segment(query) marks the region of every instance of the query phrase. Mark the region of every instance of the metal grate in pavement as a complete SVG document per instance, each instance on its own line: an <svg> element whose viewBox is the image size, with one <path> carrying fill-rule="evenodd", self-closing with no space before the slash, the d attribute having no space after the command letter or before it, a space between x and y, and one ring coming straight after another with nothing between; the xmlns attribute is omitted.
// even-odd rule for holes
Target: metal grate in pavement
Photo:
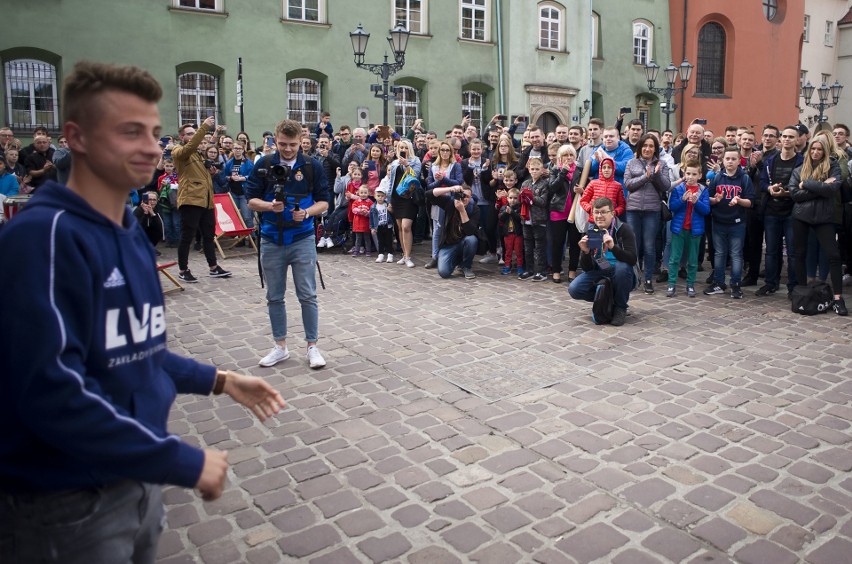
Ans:
<svg viewBox="0 0 852 564"><path fill-rule="evenodd" d="M546 353L530 351L513 351L499 355L433 371L434 375L440 377L456 386L490 402L502 400L571 380L591 373L590 369L572 364Z"/></svg>

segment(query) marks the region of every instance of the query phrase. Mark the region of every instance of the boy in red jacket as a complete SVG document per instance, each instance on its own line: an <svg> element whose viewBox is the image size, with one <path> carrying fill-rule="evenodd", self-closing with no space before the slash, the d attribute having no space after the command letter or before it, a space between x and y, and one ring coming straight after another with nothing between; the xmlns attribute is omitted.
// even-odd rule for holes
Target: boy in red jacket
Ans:
<svg viewBox="0 0 852 564"><path fill-rule="evenodd" d="M621 184L614 179L615 167L613 159L606 157L601 161L599 178L590 182L584 192L580 202L581 207L591 216L592 212L592 204L597 198L604 197L609 198L613 203L615 216L621 217L625 214L626 203L623 189Z"/></svg>

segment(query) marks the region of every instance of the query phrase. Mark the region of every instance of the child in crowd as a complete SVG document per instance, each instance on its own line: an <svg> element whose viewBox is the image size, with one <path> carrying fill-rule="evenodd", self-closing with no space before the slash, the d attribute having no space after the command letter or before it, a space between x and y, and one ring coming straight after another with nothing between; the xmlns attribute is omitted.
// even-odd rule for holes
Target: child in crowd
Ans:
<svg viewBox="0 0 852 564"><path fill-rule="evenodd" d="M699 160L689 160L684 167L684 180L673 189L669 201L669 206L673 216L671 222L672 239L668 275L667 297L675 297L677 275L682 255L685 251L687 259L687 295L691 298L696 297L695 284L699 244L704 231L705 217L710 214L710 203L708 191L699 183L701 176L701 166Z"/></svg>
<svg viewBox="0 0 852 564"><path fill-rule="evenodd" d="M626 202L622 185L614 179L615 168L614 159L607 157L601 161L599 177L589 183L584 192L580 201L580 206L588 213L591 219L592 211L592 205L595 200L601 197L609 198L613 203L614 207L613 211L615 216L620 218L625 214Z"/></svg>
<svg viewBox="0 0 852 564"><path fill-rule="evenodd" d="M172 248L177 247L180 237L181 231L180 216L177 206L178 177L172 158L163 158L163 169L164 173L158 178L157 185L159 192L158 205L159 203L159 212L164 226L166 246Z"/></svg>
<svg viewBox="0 0 852 564"><path fill-rule="evenodd" d="M542 281L546 280L545 271L545 251L549 196L547 178L543 173L545 168L540 158L530 158L527 163L527 167L530 177L524 181L520 194L521 214L524 223L523 228L524 247L525 251L524 264L525 270L519 274L518 279L523 280Z"/></svg>
<svg viewBox="0 0 852 564"><path fill-rule="evenodd" d="M517 176L514 170L501 168L500 179L497 181L495 193L495 208L498 215L498 223L497 227L499 233L502 228L499 217L499 213L508 203L508 192L512 189L517 187ZM505 265L504 258L506 250L502 246L502 239L501 246L498 250L499 260L499 265ZM517 234L522 237L522 228Z"/></svg>
<svg viewBox="0 0 852 564"><path fill-rule="evenodd" d="M369 217L371 234L377 238L379 253L376 262L379 263L385 261L389 263L393 262L393 231L394 219L389 205L386 200L386 195L384 186L380 185L375 192L376 203L371 207Z"/></svg>
<svg viewBox="0 0 852 564"><path fill-rule="evenodd" d="M344 217L346 217L348 223L348 193L347 189L352 177L353 170L360 170L356 161L349 162L347 174L342 176L340 166L336 170L336 176L333 188L335 194L334 209L332 213L325 216L323 223L323 235L320 239L317 245L318 248L331 248L335 246L334 238L341 233L339 230Z"/></svg>
<svg viewBox="0 0 852 564"><path fill-rule="evenodd" d="M375 143L369 148L368 157L364 162L362 166L363 172L366 176L366 184L369 190L370 195L373 196L381 180L385 175L388 162L385 156L384 150L380 144Z"/></svg>
<svg viewBox="0 0 852 564"><path fill-rule="evenodd" d="M740 287L743 264L743 246L746 230L747 208L751 207L754 196L754 189L750 178L740 166L740 153L737 146L728 146L725 151L723 159L724 169L717 174L709 185L708 190L712 195L709 199L711 205L713 228L713 240L715 252L713 280L704 291L705 295L724 294L726 287L724 283L727 258L731 257L731 298L742 299L743 294Z"/></svg>
<svg viewBox="0 0 852 564"><path fill-rule="evenodd" d="M519 274L524 272L524 258L523 225L520 213L519 190L515 187L507 191L506 204L499 211L500 231L503 243L505 265L500 274L507 275L512 272L512 260L514 255L516 270Z"/></svg>
<svg viewBox="0 0 852 564"><path fill-rule="evenodd" d="M355 243L352 252L352 256L356 257L361 254L360 249L365 248L365 256L370 258L372 249L372 239L370 233L370 209L373 205L373 201L370 199L369 188L365 185L361 185L358 191L358 198L350 201L349 209L353 216L352 225L352 230L355 235Z"/></svg>

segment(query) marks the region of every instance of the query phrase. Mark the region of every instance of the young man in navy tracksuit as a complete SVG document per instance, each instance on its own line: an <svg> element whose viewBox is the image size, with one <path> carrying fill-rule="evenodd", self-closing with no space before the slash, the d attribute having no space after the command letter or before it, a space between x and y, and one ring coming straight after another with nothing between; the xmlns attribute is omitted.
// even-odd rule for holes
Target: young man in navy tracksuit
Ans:
<svg viewBox="0 0 852 564"><path fill-rule="evenodd" d="M731 298L740 300L743 295L740 287L743 264L743 246L746 228L747 208L750 208L754 199L754 189L750 178L740 166L740 155L737 146L729 146L725 151L723 159L723 170L713 178L708 188L712 213L713 241L715 250L713 282L703 291L705 295L721 294L725 293L725 270L728 255L731 259Z"/></svg>
<svg viewBox="0 0 852 564"><path fill-rule="evenodd" d="M77 64L64 85L64 131L74 158L67 186L46 182L23 210L0 233L0 249L13 268L0 269L0 295L9 296L0 319L0 562L154 562L163 514L159 483L198 489L207 501L221 496L228 466L226 452L194 447L167 431L167 418L176 393L217 394L224 392L263 419L283 407L282 397L261 379L221 370L172 353L167 349L166 318L153 248L125 203L128 191L149 181L159 154L160 121L157 106L162 91L154 78L141 69L85 62Z"/></svg>

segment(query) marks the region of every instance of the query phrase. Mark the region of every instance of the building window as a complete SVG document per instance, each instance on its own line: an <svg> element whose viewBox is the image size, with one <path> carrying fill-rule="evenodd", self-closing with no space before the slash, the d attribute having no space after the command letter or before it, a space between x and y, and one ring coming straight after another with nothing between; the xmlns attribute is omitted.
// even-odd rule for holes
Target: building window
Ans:
<svg viewBox="0 0 852 564"><path fill-rule="evenodd" d="M419 93L415 88L404 86L398 86L394 88L396 97L395 104L395 129L399 132L406 132L413 124L419 114L419 106L420 102Z"/></svg>
<svg viewBox="0 0 852 564"><path fill-rule="evenodd" d="M804 42L809 42L810 17L807 13L804 17L803 43Z"/></svg>
<svg viewBox="0 0 852 564"><path fill-rule="evenodd" d="M599 32L600 30L600 16L596 12L592 12L591 37L591 54L592 58L600 58L600 52L598 39L600 36Z"/></svg>
<svg viewBox="0 0 852 564"><path fill-rule="evenodd" d="M476 41L489 41L488 12L488 0L461 0L461 16L460 20L461 26L461 38Z"/></svg>
<svg viewBox="0 0 852 564"><path fill-rule="evenodd" d="M325 23L325 0L284 0L284 7L285 19L294 21L298 21L312 23Z"/></svg>
<svg viewBox="0 0 852 564"><path fill-rule="evenodd" d="M806 84L807 80L807 70L801 70L800 73L800 86L804 86Z"/></svg>
<svg viewBox="0 0 852 564"><path fill-rule="evenodd" d="M469 113L470 117L470 124L477 128L480 135L482 134L483 115L484 103L484 95L478 92L472 91L462 91L462 114Z"/></svg>
<svg viewBox="0 0 852 564"><path fill-rule="evenodd" d="M763 11L765 16L768 21L772 21L776 17L778 9L778 4L777 0L763 0Z"/></svg>
<svg viewBox="0 0 852 564"><path fill-rule="evenodd" d="M394 22L392 27L400 25L404 27L412 34L427 34L426 22L427 24L426 9L427 0L394 0Z"/></svg>
<svg viewBox="0 0 852 564"><path fill-rule="evenodd" d="M821 76L821 84L826 85L830 83L831 74L822 73Z"/></svg>
<svg viewBox="0 0 852 564"><path fill-rule="evenodd" d="M217 113L218 107L218 77L202 73L186 73L178 76L179 124L191 123L197 125L202 123L211 112Z"/></svg>
<svg viewBox="0 0 852 564"><path fill-rule="evenodd" d="M310 126L319 122L320 118L321 86L319 82L308 79L292 79L287 81L288 95L288 118Z"/></svg>
<svg viewBox="0 0 852 564"><path fill-rule="evenodd" d="M633 60L634 64L643 66L651 60L652 34L652 27L648 22L642 21L634 21L633 26Z"/></svg>
<svg viewBox="0 0 852 564"><path fill-rule="evenodd" d="M547 5L541 5L539 12L539 25L540 29L539 38L539 48L549 50L561 50L562 46L561 42L562 14L560 10L553 6Z"/></svg>
<svg viewBox="0 0 852 564"><path fill-rule="evenodd" d="M28 129L41 125L53 130L59 129L59 114L56 83L56 69L53 65L37 60L22 59L6 62L4 66L6 89L6 118L10 127Z"/></svg>
<svg viewBox="0 0 852 564"><path fill-rule="evenodd" d="M173 6L179 8L192 9L204 11L208 11L223 12L223 0L173 0Z"/></svg>
<svg viewBox="0 0 852 564"><path fill-rule="evenodd" d="M826 20L825 24L825 28L824 45L830 47L834 47L834 22L830 20Z"/></svg>
<svg viewBox="0 0 852 564"><path fill-rule="evenodd" d="M711 22L704 25L699 32L698 41L698 56L696 74L696 94L724 94L724 83L726 48L726 34L723 27L719 23Z"/></svg>

